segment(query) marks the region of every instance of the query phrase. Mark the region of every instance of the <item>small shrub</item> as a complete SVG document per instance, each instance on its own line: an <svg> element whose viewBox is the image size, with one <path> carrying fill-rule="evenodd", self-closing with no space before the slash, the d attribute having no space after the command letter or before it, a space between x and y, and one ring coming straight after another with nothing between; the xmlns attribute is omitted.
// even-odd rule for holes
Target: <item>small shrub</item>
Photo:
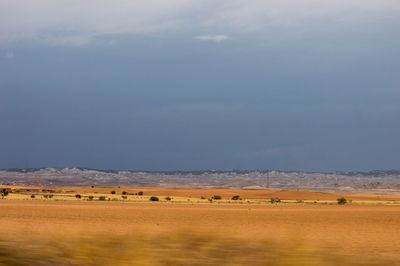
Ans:
<svg viewBox="0 0 400 266"><path fill-rule="evenodd" d="M116 194L116 191L111 191L111 194Z"/></svg>
<svg viewBox="0 0 400 266"><path fill-rule="evenodd" d="M205 199L205 197L203 196L201 196L201 199Z"/></svg>
<svg viewBox="0 0 400 266"><path fill-rule="evenodd" d="M88 200L93 200L94 198L94 196L90 195L89 197L88 195Z"/></svg>
<svg viewBox="0 0 400 266"><path fill-rule="evenodd" d="M80 194L76 194L75 196L77 199L81 199L81 195Z"/></svg>
<svg viewBox="0 0 400 266"><path fill-rule="evenodd" d="M343 197L337 199L337 203L340 205L343 205L347 203L347 199Z"/></svg>
<svg viewBox="0 0 400 266"><path fill-rule="evenodd" d="M159 201L159 198L155 196L151 196L149 200L152 201Z"/></svg>
<svg viewBox="0 0 400 266"><path fill-rule="evenodd" d="M238 195L234 195L232 198L232 200L241 200L240 196Z"/></svg>
<svg viewBox="0 0 400 266"><path fill-rule="evenodd" d="M122 195L127 195L128 194L125 190L124 192L123 190Z"/></svg>
<svg viewBox="0 0 400 266"><path fill-rule="evenodd" d="M3 197L8 196L9 192L4 188L2 190L1 196Z"/></svg>
<svg viewBox="0 0 400 266"><path fill-rule="evenodd" d="M120 196L123 198L121 199L127 199L127 196L125 195Z"/></svg>
<svg viewBox="0 0 400 266"><path fill-rule="evenodd" d="M106 199L106 197L104 196L99 196L99 200L101 201L105 201Z"/></svg>
<svg viewBox="0 0 400 266"><path fill-rule="evenodd" d="M30 197L33 199L34 197L35 199L35 195L33 193Z"/></svg>
<svg viewBox="0 0 400 266"><path fill-rule="evenodd" d="M49 198L53 198L55 196L53 194L49 194L48 196Z"/></svg>
<svg viewBox="0 0 400 266"><path fill-rule="evenodd" d="M173 199L172 198L168 196L164 198L166 199L165 200L169 201Z"/></svg>
<svg viewBox="0 0 400 266"><path fill-rule="evenodd" d="M298 203L304 203L304 200L299 199L295 201Z"/></svg>
<svg viewBox="0 0 400 266"><path fill-rule="evenodd" d="M270 201L272 204L281 202L282 201L278 198L271 198Z"/></svg>
<svg viewBox="0 0 400 266"><path fill-rule="evenodd" d="M42 196L45 197L43 198L47 199L49 195L46 194Z"/></svg>
<svg viewBox="0 0 400 266"><path fill-rule="evenodd" d="M211 198L214 200L221 200L222 198L222 197L218 195L215 195Z"/></svg>
<svg viewBox="0 0 400 266"><path fill-rule="evenodd" d="M142 196L144 194L141 190L139 193L138 191L138 195Z"/></svg>
<svg viewBox="0 0 400 266"><path fill-rule="evenodd" d="M214 199L210 198L207 200L211 203L214 201L212 200Z"/></svg>

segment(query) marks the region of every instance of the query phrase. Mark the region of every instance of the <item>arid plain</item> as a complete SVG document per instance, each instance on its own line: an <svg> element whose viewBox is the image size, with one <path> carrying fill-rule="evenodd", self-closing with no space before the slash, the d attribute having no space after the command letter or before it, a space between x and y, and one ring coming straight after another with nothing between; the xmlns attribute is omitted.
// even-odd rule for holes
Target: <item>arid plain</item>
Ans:
<svg viewBox="0 0 400 266"><path fill-rule="evenodd" d="M107 265L250 265L335 265L339 263L347 265L365 265L400 264L400 194L341 194L301 191L222 189L103 187L9 187L14 190L0 201L1 214L0 263L4 265L50 264L69 265L96 265L100 263ZM340 197L345 197L348 203L340 206L336 200ZM151 196L157 196L159 201L149 201ZM239 195L240 200L231 200L234 195ZM271 198L281 200L271 204ZM222 199L211 199L218 195Z"/></svg>

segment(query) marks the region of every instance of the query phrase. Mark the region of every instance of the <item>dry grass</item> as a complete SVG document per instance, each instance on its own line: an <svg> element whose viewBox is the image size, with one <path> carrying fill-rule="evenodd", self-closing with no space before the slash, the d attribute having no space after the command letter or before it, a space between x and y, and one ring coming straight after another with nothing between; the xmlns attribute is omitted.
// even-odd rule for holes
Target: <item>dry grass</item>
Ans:
<svg viewBox="0 0 400 266"><path fill-rule="evenodd" d="M262 202L276 192L220 189L208 190L175 189L99 188L65 188L52 199L22 199L29 196L12 193L0 202L1 217L0 222L0 265L186 265L380 265L385 264L400 265L400 205L384 204L385 200L377 201L383 204L353 204L344 206L319 204L246 204L210 204L182 203L199 195L230 197L236 194L247 197L260 196L253 202ZM145 196L131 196L145 202L121 201L96 201L78 200L73 196L77 193L111 196L111 190L116 190L118 195L123 191L133 192L144 191ZM325 200L336 200L337 194L303 192L299 193L284 191L278 195L309 200L316 196L326 195ZM148 202L149 195L158 195L161 199L166 195L173 197L173 202ZM182 199L181 203L174 204L175 198Z"/></svg>
<svg viewBox="0 0 400 266"><path fill-rule="evenodd" d="M253 241L247 239L210 234L185 233L165 234L154 236L139 234L118 237L100 235L96 236L56 238L49 239L43 238L27 238L20 240L0 240L0 265L379 265L390 262L383 259L371 261L361 257L353 257L340 255L337 251L327 247L310 248L298 242L262 240Z"/></svg>

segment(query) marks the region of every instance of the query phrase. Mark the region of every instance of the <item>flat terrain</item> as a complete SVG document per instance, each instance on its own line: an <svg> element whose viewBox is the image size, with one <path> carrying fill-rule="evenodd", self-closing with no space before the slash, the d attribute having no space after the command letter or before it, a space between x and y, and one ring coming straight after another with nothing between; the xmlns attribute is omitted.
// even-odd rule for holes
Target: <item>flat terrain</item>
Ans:
<svg viewBox="0 0 400 266"><path fill-rule="evenodd" d="M38 192L33 200L28 195L11 193L0 202L2 216L0 220L1 236L0 246L9 249L11 254L17 254L17 250L23 250L22 259L29 252L40 256L45 264L56 258L59 264L74 265L69 259L73 258L85 264L98 264L92 256L99 256L104 260L114 257L110 264L128 265L132 263L132 257L147 254L145 258L135 258L136 264L183 265L237 265L246 264L250 261L255 265L264 265L268 260L262 256L270 253L270 264L283 265L301 264L320 265L353 264L357 265L374 264L379 265L383 264L400 265L400 208L398 195L379 195L371 194L345 195L298 191L239 190L231 189L208 189L122 188L99 188L66 187L61 188L45 188L58 190L52 199L43 199ZM120 198L123 191L131 194L132 200L105 201L78 199L69 196L79 193L83 195L103 195ZM173 201L149 202L149 195L173 197ZM354 199L352 204L342 205L333 204L338 196ZM83 241L89 241L97 248L84 254L79 253L88 246L82 247ZM200 200L201 196L208 198L213 195L222 195L222 201ZM272 197L281 197L282 203L272 204L266 200ZM230 201L233 194L245 198L240 201ZM302 199L311 203L299 203L293 199ZM117 255L123 249L126 256ZM141 190L144 196L134 195ZM173 262L168 254L175 254ZM108 244L103 246L105 239L109 239ZM127 239L132 242L121 245ZM109 250L116 246L114 253ZM113 189L117 194L109 194Z"/></svg>
<svg viewBox="0 0 400 266"><path fill-rule="evenodd" d="M0 188L9 188L17 191L17 193L10 193L7 198L10 199L29 199L32 194L37 195L36 199L43 199L43 195L53 194L54 199L69 200L76 200L75 195L80 194L84 200L91 195L96 198L102 195L108 199L121 200L124 191L127 196L127 201L148 201L149 196L159 196L161 200L168 196L172 198L172 202L208 202L208 198L218 195L222 197L220 202L241 203L249 201L255 203L269 202L269 199L276 198L290 202L301 200L306 202L331 203L335 203L339 197L343 197L356 203L371 203L400 204L400 194L394 194L390 191L383 190L378 193L336 193L309 191L293 190L255 189L208 188L210 189L196 188L173 188L151 187L49 187L27 186L0 186ZM244 200L236 202L230 200L235 195L238 195ZM140 192L143 192L143 196L136 195ZM110 194L113 190L116 194Z"/></svg>

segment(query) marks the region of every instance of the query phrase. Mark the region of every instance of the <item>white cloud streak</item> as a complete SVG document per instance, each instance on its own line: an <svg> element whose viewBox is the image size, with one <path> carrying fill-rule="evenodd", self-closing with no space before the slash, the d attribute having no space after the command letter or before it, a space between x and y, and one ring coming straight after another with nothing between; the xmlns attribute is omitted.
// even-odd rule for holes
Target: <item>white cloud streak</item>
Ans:
<svg viewBox="0 0 400 266"><path fill-rule="evenodd" d="M230 37L226 35L198 35L200 36L196 36L193 38L201 41L205 41L222 42L230 39Z"/></svg>
<svg viewBox="0 0 400 266"><path fill-rule="evenodd" d="M112 1L106 0L34 0L0 0L0 43L15 41L38 41L53 44L82 45L114 35L135 34L153 34L172 31L189 32L192 36L198 32L225 32L230 35L238 33L264 30L271 27L275 28L284 27L300 27L324 23L351 23L352 21L363 20L373 17L383 18L397 15L400 10L400 1L396 0L296 0L223 0L219 1L211 0L198 1L194 0L154 0L138 1L116 0ZM226 35L205 35L195 37L199 40L220 41L228 40Z"/></svg>

